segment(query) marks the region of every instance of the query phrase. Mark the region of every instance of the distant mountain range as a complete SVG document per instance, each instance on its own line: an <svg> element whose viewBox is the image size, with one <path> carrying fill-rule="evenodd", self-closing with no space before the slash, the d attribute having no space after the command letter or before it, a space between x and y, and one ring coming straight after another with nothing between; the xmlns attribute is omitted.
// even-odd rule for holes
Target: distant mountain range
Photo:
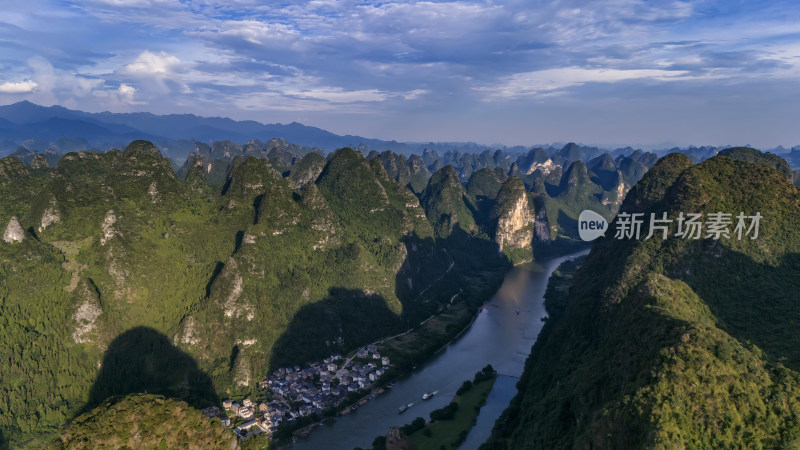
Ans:
<svg viewBox="0 0 800 450"><path fill-rule="evenodd" d="M322 129L297 123L285 124L264 124L253 121L236 121L225 118L208 118L187 114L157 115L149 113L90 113L68 109L60 106L43 107L26 101L0 107L0 154L7 154L20 146L41 151L54 147L63 152L77 150L123 148L134 139L148 139L157 143L170 157L183 157L194 148L194 141L205 142L225 140L244 142L254 139L268 140L274 138L282 138L299 145L331 150L343 147L367 147L406 152L413 149L407 144L349 135L341 136Z"/></svg>
<svg viewBox="0 0 800 450"><path fill-rule="evenodd" d="M253 121L236 121L228 118L202 117L191 114L158 115L150 113L90 113L57 106L44 107L27 101L0 106L0 157L9 154L21 147L38 152L53 150L60 153L84 150L108 150L114 148L124 149L131 141L138 139L150 140L158 146L164 155L176 161L183 161L198 143L210 144L214 141L229 141L240 144L253 140L283 139L297 145L329 151L344 147L356 148L366 155L370 150L387 151L408 155L426 150L444 152L457 150L463 153L480 153L486 150L502 149L507 153L525 153L532 147L493 145L489 146L468 142L399 142L348 135L341 136L322 129L294 122L289 124L264 124ZM695 162L714 155L721 148L692 146L684 149L672 148L654 151L660 156L681 150ZM580 146L582 150L597 154L608 151L614 156L633 153L634 148L602 149L590 146ZM541 147L549 150L562 148L564 144L553 144ZM769 150L778 154L792 151L783 147ZM792 149L800 152L800 145Z"/></svg>

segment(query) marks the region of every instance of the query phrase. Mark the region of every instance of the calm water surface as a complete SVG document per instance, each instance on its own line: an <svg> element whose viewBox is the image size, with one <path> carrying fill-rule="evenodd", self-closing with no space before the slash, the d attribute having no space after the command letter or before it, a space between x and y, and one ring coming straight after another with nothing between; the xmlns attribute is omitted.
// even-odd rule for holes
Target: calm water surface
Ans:
<svg viewBox="0 0 800 450"><path fill-rule="evenodd" d="M475 425L461 449L475 449L488 438L494 423L516 393L516 383L523 370L525 360L543 325L542 318L546 317L543 297L550 274L561 262L589 253L585 250L566 256L518 266L507 274L501 287L486 304L469 330L445 350L410 375L395 382L395 387L348 415L337 418L334 424L315 428L308 438L298 440L293 447L304 450L370 448L375 437L386 433L390 427L408 424L416 417L429 418L430 412L449 403L464 380L472 379L474 373L490 363L500 374ZM433 399L424 401L420 398L425 392L439 390ZM397 411L399 406L411 402L415 404L401 415Z"/></svg>

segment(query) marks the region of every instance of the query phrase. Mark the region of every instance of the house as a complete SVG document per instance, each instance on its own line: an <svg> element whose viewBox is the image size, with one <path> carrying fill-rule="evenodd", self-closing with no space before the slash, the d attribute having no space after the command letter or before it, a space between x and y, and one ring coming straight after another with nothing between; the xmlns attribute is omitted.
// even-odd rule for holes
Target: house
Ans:
<svg viewBox="0 0 800 450"><path fill-rule="evenodd" d="M329 363L327 366L328 371L329 371L333 372L337 370L337 365L334 363Z"/></svg>
<svg viewBox="0 0 800 450"><path fill-rule="evenodd" d="M245 398L242 403L244 407L251 407L253 406L253 402L248 398Z"/></svg>
<svg viewBox="0 0 800 450"><path fill-rule="evenodd" d="M379 360L381 359L381 355L378 353L376 352L372 354L373 359Z"/></svg>
<svg viewBox="0 0 800 450"><path fill-rule="evenodd" d="M257 423L257 425L261 430L261 431L269 433L269 421L265 419L255 419Z"/></svg>
<svg viewBox="0 0 800 450"><path fill-rule="evenodd" d="M371 372L368 377L370 381L374 382L375 381L378 379L378 375L375 372Z"/></svg>
<svg viewBox="0 0 800 450"><path fill-rule="evenodd" d="M223 401L223 408L226 410L232 410L233 408L233 401L229 399L227 399Z"/></svg>
<svg viewBox="0 0 800 450"><path fill-rule="evenodd" d="M368 351L364 348L359 348L356 355L359 358L367 358L368 356Z"/></svg>
<svg viewBox="0 0 800 450"><path fill-rule="evenodd" d="M252 419L254 416L254 410L251 405L250 407L241 407L238 412L238 415L244 419Z"/></svg>
<svg viewBox="0 0 800 450"><path fill-rule="evenodd" d="M369 344L367 347L367 350L371 353L377 352L377 345L373 344Z"/></svg>
<svg viewBox="0 0 800 450"><path fill-rule="evenodd" d="M238 435L243 436L247 433L244 433L248 431L253 434L259 434L266 431L257 420L250 420L240 425L234 430Z"/></svg>
<svg viewBox="0 0 800 450"><path fill-rule="evenodd" d="M390 358L386 356L383 356L381 359L382 365L384 366L388 366L390 363Z"/></svg>

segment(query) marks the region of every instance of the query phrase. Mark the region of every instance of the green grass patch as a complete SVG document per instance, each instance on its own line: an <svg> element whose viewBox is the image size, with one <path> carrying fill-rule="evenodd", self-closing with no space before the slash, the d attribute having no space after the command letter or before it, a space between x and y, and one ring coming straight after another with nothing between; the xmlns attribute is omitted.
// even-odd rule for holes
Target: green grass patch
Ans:
<svg viewBox="0 0 800 450"><path fill-rule="evenodd" d="M409 438L418 450L433 449L448 449L457 448L466 438L469 432L475 424L481 408L485 403L496 379L496 375L477 383L461 395L455 397L453 401L459 403L452 420L444 420L427 423L424 428L411 434Z"/></svg>

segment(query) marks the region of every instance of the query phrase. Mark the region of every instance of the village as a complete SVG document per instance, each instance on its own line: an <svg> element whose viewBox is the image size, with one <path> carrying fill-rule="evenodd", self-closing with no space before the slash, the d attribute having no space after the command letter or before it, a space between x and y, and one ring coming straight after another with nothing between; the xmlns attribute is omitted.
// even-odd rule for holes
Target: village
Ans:
<svg viewBox="0 0 800 450"><path fill-rule="evenodd" d="M264 433L273 434L281 423L291 423L301 418L315 415L320 418L325 410L341 405L351 393L365 392L371 390L390 365L390 358L380 354L375 343L357 350L349 359L344 360L340 354L333 354L324 360L311 363L305 368L298 366L278 369L259 383L259 389L266 395L259 395L264 401L259 402L246 398L239 403L229 399L223 401L222 410L216 405L202 410L207 417L218 417L226 427L232 428L241 439ZM369 399L363 399L357 403L342 410L339 414L347 414L365 403ZM369 398L382 393L382 388L372 394Z"/></svg>

